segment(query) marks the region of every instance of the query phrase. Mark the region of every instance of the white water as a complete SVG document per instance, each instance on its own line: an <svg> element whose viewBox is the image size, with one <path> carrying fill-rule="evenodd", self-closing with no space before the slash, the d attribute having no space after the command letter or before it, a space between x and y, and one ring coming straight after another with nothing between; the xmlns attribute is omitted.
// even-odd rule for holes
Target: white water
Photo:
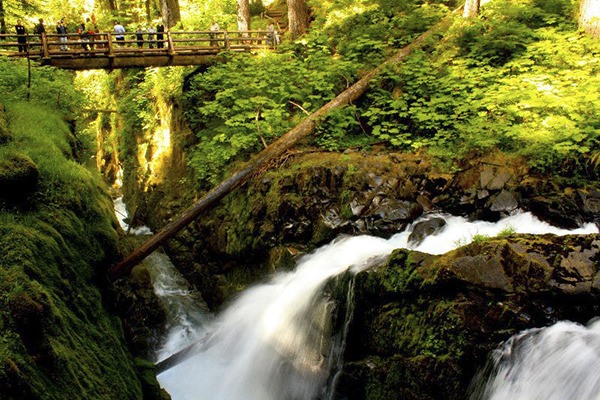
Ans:
<svg viewBox="0 0 600 400"><path fill-rule="evenodd" d="M136 228L131 229L126 220L129 218L127 209L122 197L122 196L114 200L113 205L114 203L115 212L118 220L121 227L126 233L134 235L152 235L153 233L147 226L143 226Z"/></svg>
<svg viewBox="0 0 600 400"><path fill-rule="evenodd" d="M367 236L341 238L300 259L296 271L276 274L269 282L249 288L244 292L208 325L198 330L207 333L201 345L196 346L192 357L159 375L158 380L175 400L311 400L322 394L324 384L329 374L327 358L329 354L330 305L320 292L328 279L348 270L355 273L377 264L384 259L396 248L409 248L407 242L410 230L396 235L388 240ZM447 224L443 231L426 239L413 249L433 254L440 254L470 242L475 234L493 236L508 228L519 233L551 233L558 234L599 232L595 225L589 224L573 232L552 227L526 213L512 216L495 223L470 222L460 217L444 216ZM193 343L189 336L179 334L177 338L169 337L170 350L182 349Z"/></svg>
<svg viewBox="0 0 600 400"><path fill-rule="evenodd" d="M177 270L165 254L158 252L153 252L146 258L144 262L151 276L154 290L167 314L167 336L156 356L158 361L162 360L179 350L182 343L192 343L197 341L205 335L205 329L212 317L199 294L190 289L186 280ZM131 229L126 220L130 217L122 197L118 197L114 201L115 214L122 229L132 235L152 235L153 233L146 225Z"/></svg>
<svg viewBox="0 0 600 400"><path fill-rule="evenodd" d="M491 377L482 393L473 397L488 400L600 400L600 321L594 321L586 327L572 322L560 322L548 328L528 330L512 337L501 349L495 351L493 355L494 368Z"/></svg>

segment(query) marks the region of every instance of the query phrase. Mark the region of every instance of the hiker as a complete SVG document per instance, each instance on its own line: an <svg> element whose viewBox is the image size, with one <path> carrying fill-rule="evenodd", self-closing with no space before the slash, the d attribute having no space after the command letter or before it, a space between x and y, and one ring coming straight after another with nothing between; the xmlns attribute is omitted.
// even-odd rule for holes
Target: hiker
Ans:
<svg viewBox="0 0 600 400"><path fill-rule="evenodd" d="M213 20L211 23L209 30L210 30L210 34L209 35L211 39L210 45L213 46L219 46L218 41L214 40L216 37L217 36L215 32L219 31L220 29L218 24Z"/></svg>
<svg viewBox="0 0 600 400"><path fill-rule="evenodd" d="M85 27L85 22L83 22L79 24L77 31L80 37L80 41L81 45L84 50L88 50L88 43L89 41L86 34Z"/></svg>
<svg viewBox="0 0 600 400"><path fill-rule="evenodd" d="M149 47L150 49L154 48L154 38L156 31L151 25L147 28Z"/></svg>
<svg viewBox="0 0 600 400"><path fill-rule="evenodd" d="M156 26L156 28L157 36L156 34L157 42L157 48L164 48L164 36L165 28L162 22L158 22L160 23Z"/></svg>
<svg viewBox="0 0 600 400"><path fill-rule="evenodd" d="M60 51L64 51L68 50L67 44L67 29L62 19L57 22L56 30L59 35L59 40L61 44L60 47Z"/></svg>
<svg viewBox="0 0 600 400"><path fill-rule="evenodd" d="M273 47L275 42L275 28L273 22L269 22L271 23L267 26L267 31L266 35L267 39L266 41L268 46L269 46Z"/></svg>
<svg viewBox="0 0 600 400"><path fill-rule="evenodd" d="M121 25L119 21L115 21L113 29L114 29L115 37L120 46L124 45L125 36L124 35L126 31L125 28Z"/></svg>
<svg viewBox="0 0 600 400"><path fill-rule="evenodd" d="M143 31L141 27L142 26L138 26L136 31L135 34L138 48L143 48L143 44L144 40L143 35Z"/></svg>
<svg viewBox="0 0 600 400"><path fill-rule="evenodd" d="M21 20L19 20L21 19L17 20L17 24L15 26L15 30L17 34L18 50L20 52L25 52L26 50L27 37L25 36L26 34L26 29Z"/></svg>
<svg viewBox="0 0 600 400"><path fill-rule="evenodd" d="M41 35L45 33L46 32L45 29L44 22L42 18L40 18L39 21L39 23L35 25L33 33L37 35Z"/></svg>
<svg viewBox="0 0 600 400"><path fill-rule="evenodd" d="M94 43L95 39L96 27L92 20L88 17L86 20L85 28L89 45L89 49L92 50L94 49Z"/></svg>

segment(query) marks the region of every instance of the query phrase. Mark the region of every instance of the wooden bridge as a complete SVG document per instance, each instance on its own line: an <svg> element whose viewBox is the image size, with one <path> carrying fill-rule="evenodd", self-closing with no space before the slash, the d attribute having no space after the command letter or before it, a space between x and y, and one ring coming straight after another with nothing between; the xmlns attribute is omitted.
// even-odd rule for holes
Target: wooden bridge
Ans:
<svg viewBox="0 0 600 400"><path fill-rule="evenodd" d="M0 55L37 59L43 64L65 69L79 70L94 69L114 69L134 67L201 65L211 61L213 57L223 51L246 52L269 49L273 49L276 44L275 39L267 35L267 31L254 30L252 31L197 31L187 32L179 31L149 34L145 32L139 34L128 32L122 39L112 32L88 34L27 34L23 35L7 34L0 35Z"/></svg>

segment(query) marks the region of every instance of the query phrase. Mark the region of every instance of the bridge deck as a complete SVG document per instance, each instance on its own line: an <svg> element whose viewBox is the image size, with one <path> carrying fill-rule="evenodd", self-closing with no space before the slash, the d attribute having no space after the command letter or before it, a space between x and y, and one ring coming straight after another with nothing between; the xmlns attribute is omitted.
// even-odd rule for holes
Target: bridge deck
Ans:
<svg viewBox="0 0 600 400"><path fill-rule="evenodd" d="M220 31L166 32L162 35L144 33L138 36L134 33L127 33L122 40L118 40L113 32L89 34L68 34L64 35L52 34L34 35L30 34L22 35L10 34L0 35L0 55L11 57L27 57L39 60L42 64L67 69L79 70L86 69L108 69L178 65L198 65L211 62L215 55L223 51L234 51L239 52L272 49L275 45L275 40L267 35L267 31Z"/></svg>

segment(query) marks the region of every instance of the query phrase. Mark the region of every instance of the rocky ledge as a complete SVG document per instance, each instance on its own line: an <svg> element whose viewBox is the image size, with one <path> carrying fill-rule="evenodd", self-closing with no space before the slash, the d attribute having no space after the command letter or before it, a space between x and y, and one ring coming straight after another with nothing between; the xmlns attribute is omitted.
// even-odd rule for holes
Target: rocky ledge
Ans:
<svg viewBox="0 0 600 400"><path fill-rule="evenodd" d="M367 234L386 237L400 231L424 213L438 211L479 219L494 221L518 209L530 211L541 219L561 227L574 228L584 221L600 223L600 193L597 182L588 182L586 186L578 186L530 174L518 160L510 159L500 154L466 162L460 170L453 173L441 173L428 160L412 154L387 154L371 155L359 153L342 154L315 152L305 152L285 156L279 165L252 180L244 189L230 194L221 205L201 218L169 245L171 257L187 276L201 290L210 306L217 306L232 293L261 276L278 268L293 266L295 255L309 250L328 242L340 234ZM157 196L162 204L148 221L152 228L158 229L178 214L177 208L168 206L162 190ZM152 204L151 191L148 203Z"/></svg>
<svg viewBox="0 0 600 400"><path fill-rule="evenodd" d="M600 234L557 237L553 235L517 235L506 238L487 239L438 256L403 250L396 251L385 266L359 274L356 278L353 319L349 331L344 366L336 398L350 399L464 399L469 390L469 385L479 368L483 367L491 350L514 334L524 329L547 326L564 319L582 323L600 315Z"/></svg>

